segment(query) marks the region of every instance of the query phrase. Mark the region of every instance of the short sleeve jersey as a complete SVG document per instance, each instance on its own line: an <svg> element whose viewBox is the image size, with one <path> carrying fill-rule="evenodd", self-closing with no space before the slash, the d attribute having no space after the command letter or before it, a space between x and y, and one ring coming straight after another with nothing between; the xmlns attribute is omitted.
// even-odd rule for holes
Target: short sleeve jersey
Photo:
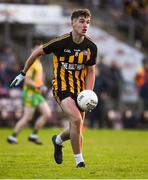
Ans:
<svg viewBox="0 0 148 180"><path fill-rule="evenodd" d="M74 43L72 39L72 33L69 33L54 39L43 45L43 51L47 54L53 53L53 68L54 76L53 85L53 89L57 91L66 91L71 92L77 95L81 91L86 88L85 87L85 80L87 73L87 66L91 66L95 65L96 61L97 53L97 46L92 42L90 38L86 37L84 39L82 43L78 44Z"/></svg>

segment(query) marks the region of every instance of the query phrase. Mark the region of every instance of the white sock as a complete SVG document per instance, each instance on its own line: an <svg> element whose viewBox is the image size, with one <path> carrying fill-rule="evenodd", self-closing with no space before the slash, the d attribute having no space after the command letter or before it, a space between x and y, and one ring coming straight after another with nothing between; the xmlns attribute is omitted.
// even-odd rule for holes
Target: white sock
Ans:
<svg viewBox="0 0 148 180"><path fill-rule="evenodd" d="M61 145L62 145L63 141L64 140L62 140L60 135L57 135L56 140L55 139L56 144Z"/></svg>
<svg viewBox="0 0 148 180"><path fill-rule="evenodd" d="M84 160L81 152L80 154L76 154L74 155L76 163L77 166L80 162L84 162Z"/></svg>
<svg viewBox="0 0 148 180"><path fill-rule="evenodd" d="M38 139L38 135L36 134L32 134L28 137L30 137L34 139Z"/></svg>

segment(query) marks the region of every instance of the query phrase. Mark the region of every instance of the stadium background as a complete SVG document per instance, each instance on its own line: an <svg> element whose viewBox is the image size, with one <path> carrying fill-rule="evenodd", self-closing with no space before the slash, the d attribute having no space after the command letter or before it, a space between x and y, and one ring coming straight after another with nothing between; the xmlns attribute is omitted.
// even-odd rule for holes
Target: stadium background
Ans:
<svg viewBox="0 0 148 180"><path fill-rule="evenodd" d="M0 0L0 178L14 179L44 179L57 179L61 178L68 179L111 179L132 178L139 179L146 179L148 175L147 167L148 157L147 151L148 143L147 137L148 119L147 107L143 106L143 100L139 90L135 81L136 72L143 66L143 60L147 62L148 38L147 30L148 28L148 4L147 0L71 0ZM87 118L84 130L84 156L87 162L86 168L79 171L75 167L73 160L72 151L69 144L65 143L64 152L64 160L63 164L59 166L55 164L53 157L53 149L50 139L54 133L61 132L61 128L65 127L67 123L67 119L63 115L53 99L51 91L46 95L46 98L52 110L53 114L52 122L50 121L46 124L46 128L40 132L40 136L44 143L44 146L37 146L28 142L27 137L31 130L29 128L22 132L19 138L19 145L12 146L6 142L7 136L12 132L12 128L22 115L22 93L21 86L14 88L9 88L10 82L22 68L26 59L29 54L34 40L39 39L46 42L50 39L70 30L70 14L72 10L80 7L88 7L92 13L92 21L89 33L98 46L99 54L97 62L95 92L100 96L99 105L91 114L87 114ZM42 61L47 79L46 86L51 90L52 68L51 67L51 56L42 58ZM147 97L148 91L146 91L144 97ZM36 112L36 117L40 112ZM33 121L29 126L33 126Z"/></svg>
<svg viewBox="0 0 148 180"><path fill-rule="evenodd" d="M107 1L95 0L72 1L64 0L60 1L38 0L27 1L23 0L4 1L0 0L0 5L0 127L13 127L22 114L21 91L21 86L9 89L9 84L22 67L26 58L29 54L34 40L39 39L45 42L54 37L71 30L69 18L71 11L76 8L87 7L92 11L92 24L89 33L92 38L96 43L99 50L99 54L97 62L98 75L95 90L101 98L98 107L91 113L87 115L86 127L94 128L113 128L117 129L130 128L148 128L148 116L147 110L142 106L143 100L139 94L139 90L136 85L135 80L136 73L142 64L142 60L146 57L147 59L148 42L147 27L148 29L147 19L148 15L147 8L148 6L147 1L130 0L117 0ZM53 111L53 122L49 122L46 126L62 126L66 121L65 117L62 117L60 111L54 102L52 96L51 91L46 97ZM45 57L43 60L44 70L47 75L47 84L50 90L51 88L52 70L51 65L52 61L50 61L51 57ZM147 91L145 95L146 97L148 92Z"/></svg>

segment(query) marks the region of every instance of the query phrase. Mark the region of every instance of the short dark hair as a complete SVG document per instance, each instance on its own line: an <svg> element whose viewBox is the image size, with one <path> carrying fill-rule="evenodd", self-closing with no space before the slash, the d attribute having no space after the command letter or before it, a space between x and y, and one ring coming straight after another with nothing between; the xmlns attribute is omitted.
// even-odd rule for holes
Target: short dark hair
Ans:
<svg viewBox="0 0 148 180"><path fill-rule="evenodd" d="M87 9L78 9L74 11L73 11L71 16L71 20L72 20L81 16L87 17L91 17L91 14L89 10Z"/></svg>

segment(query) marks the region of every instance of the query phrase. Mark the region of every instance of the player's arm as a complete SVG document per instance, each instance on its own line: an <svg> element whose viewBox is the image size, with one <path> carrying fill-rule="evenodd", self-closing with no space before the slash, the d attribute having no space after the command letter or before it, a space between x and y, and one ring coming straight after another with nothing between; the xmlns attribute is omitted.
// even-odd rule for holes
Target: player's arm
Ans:
<svg viewBox="0 0 148 180"><path fill-rule="evenodd" d="M98 46L94 45L93 46L91 49L91 55L86 64L87 69L86 84L86 89L88 89L93 90L95 81L95 69L96 65L97 53L97 47Z"/></svg>
<svg viewBox="0 0 148 180"><path fill-rule="evenodd" d="M43 46L42 44L41 46L34 50L29 57L26 62L24 66L24 68L20 73L12 82L10 86L17 86L25 77L26 73L31 66L35 61L37 58L43 55L44 55Z"/></svg>
<svg viewBox="0 0 148 180"><path fill-rule="evenodd" d="M26 73L31 66L37 58L43 55L44 55L43 46L42 44L41 46L40 46L32 52L30 56L29 57L26 62L23 70L22 70L26 75Z"/></svg>
<svg viewBox="0 0 148 180"><path fill-rule="evenodd" d="M12 82L10 86L17 86L24 78L26 73L31 66L37 58L45 54L48 54L53 53L58 49L60 44L58 40L56 41L57 40L52 40L47 43L43 45L42 45L33 51L27 60L25 64L24 68L20 73Z"/></svg>
<svg viewBox="0 0 148 180"><path fill-rule="evenodd" d="M93 90L94 86L95 78L95 65L91 66L87 66L87 70L86 83L86 89L88 89Z"/></svg>

